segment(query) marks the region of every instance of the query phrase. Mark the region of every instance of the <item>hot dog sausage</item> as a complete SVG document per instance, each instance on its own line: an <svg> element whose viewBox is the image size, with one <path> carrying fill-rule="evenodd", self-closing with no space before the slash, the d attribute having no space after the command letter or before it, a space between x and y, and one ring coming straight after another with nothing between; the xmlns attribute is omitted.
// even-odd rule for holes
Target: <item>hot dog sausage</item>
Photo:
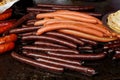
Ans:
<svg viewBox="0 0 120 80"><path fill-rule="evenodd" d="M55 72L59 72L59 73L63 72L63 67L57 65L47 62L43 61L39 61L39 62L34 60L20 55L14 52L10 55L13 55L11 56L21 62L31 65L35 67L38 67L45 70L47 69L48 71Z"/></svg>

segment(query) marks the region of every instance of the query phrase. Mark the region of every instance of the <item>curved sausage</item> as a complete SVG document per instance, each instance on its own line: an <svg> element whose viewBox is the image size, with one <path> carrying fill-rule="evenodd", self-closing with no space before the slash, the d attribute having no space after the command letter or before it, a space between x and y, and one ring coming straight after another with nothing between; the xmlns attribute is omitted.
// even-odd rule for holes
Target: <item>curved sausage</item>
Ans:
<svg viewBox="0 0 120 80"><path fill-rule="evenodd" d="M57 65L47 62L43 61L39 61L39 62L34 60L27 57L22 56L14 52L10 55L13 55L11 56L21 62L31 65L35 67L39 67L39 68L53 72L58 72L59 73L63 72L63 67Z"/></svg>
<svg viewBox="0 0 120 80"><path fill-rule="evenodd" d="M80 61L74 60L69 59L65 58L56 57L51 55L45 54L38 52L36 52L24 51L24 49L22 53L26 55L27 56L33 57L34 58L38 58L36 60L40 58L52 59L53 60L57 61L64 62L77 65L81 65L82 63Z"/></svg>
<svg viewBox="0 0 120 80"><path fill-rule="evenodd" d="M45 36L30 35L31 36L24 36L23 35L22 40L26 41L31 40L40 40L49 41L53 43L62 45L70 48L74 48L74 49L78 47L74 44L70 42L65 41L65 40L54 37L48 36L43 35Z"/></svg>
<svg viewBox="0 0 120 80"><path fill-rule="evenodd" d="M62 38L72 42L77 44L80 45L84 45L84 42L73 36L61 33L57 32L49 32L45 33L45 34L54 36Z"/></svg>
<svg viewBox="0 0 120 80"><path fill-rule="evenodd" d="M107 42L117 40L117 37L107 38L109 37L99 37L92 35L80 32L72 30L69 30L63 29L58 31L60 32L72 35L77 36L83 38L92 40L102 42Z"/></svg>
<svg viewBox="0 0 120 80"><path fill-rule="evenodd" d="M98 44L98 42L88 39L83 38L79 38L79 39L87 44L94 45L94 46Z"/></svg>
<svg viewBox="0 0 120 80"><path fill-rule="evenodd" d="M82 25L71 24L61 23L56 24L58 23L55 24L51 24L46 26L39 29L38 29L36 34L39 35L40 35L46 32L56 30L63 29L67 29L74 30L88 34L94 35L99 37L103 37L104 35L105 34L100 31L98 31L94 29L92 29L88 27L86 27Z"/></svg>
<svg viewBox="0 0 120 80"><path fill-rule="evenodd" d="M42 58L38 58L37 61L43 61L53 64L61 66L65 68L67 68L71 70L76 71L89 76L92 76L96 74L95 70L92 68L87 67L79 65L77 65L69 63L63 62L55 61L51 59Z"/></svg>

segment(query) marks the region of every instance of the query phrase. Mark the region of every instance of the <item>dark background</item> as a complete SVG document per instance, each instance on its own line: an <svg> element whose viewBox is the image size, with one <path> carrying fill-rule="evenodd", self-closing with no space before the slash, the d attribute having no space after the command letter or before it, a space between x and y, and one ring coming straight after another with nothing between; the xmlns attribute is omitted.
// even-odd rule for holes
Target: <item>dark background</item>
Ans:
<svg viewBox="0 0 120 80"><path fill-rule="evenodd" d="M120 80L120 62L118 61L114 61L109 57L106 58L106 59L92 63L93 62L89 62L88 61L87 66L91 66L96 69L99 73L96 75L91 77L79 74L79 73L68 72L61 74L57 74L49 73L34 67L30 66L26 64L21 63L12 58L10 54L12 52L10 52L0 55L0 80ZM55 4L74 5L95 5L96 7L95 12L98 12L103 14L103 15L109 12L113 11L113 8L110 3L110 0L103 1L103 0L96 2L91 2L96 0L90 0L90 2L85 2L84 0L80 1L80 0L47 0L39 0L40 3L51 3ZM35 1L29 0L28 2L25 0L19 0L21 1L17 3L13 6L12 7L14 10L14 17L16 17L18 18L26 14L26 7L34 6L36 3ZM56 2L59 1L61 2Z"/></svg>

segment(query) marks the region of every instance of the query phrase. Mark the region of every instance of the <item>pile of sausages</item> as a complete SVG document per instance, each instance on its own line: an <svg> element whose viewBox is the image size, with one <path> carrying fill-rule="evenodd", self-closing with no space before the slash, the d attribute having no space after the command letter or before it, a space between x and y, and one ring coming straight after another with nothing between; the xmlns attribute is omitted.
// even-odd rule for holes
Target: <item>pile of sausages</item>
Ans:
<svg viewBox="0 0 120 80"><path fill-rule="evenodd" d="M31 19L25 20L32 16L30 15L26 15L17 22L23 21L22 25L18 28L11 29L9 32L11 34L17 34L19 37L20 42L19 43L19 50L12 53L12 57L24 63L52 72L62 73L67 70L75 71L86 75L91 76L96 74L96 70L90 67L84 66L83 63L85 61L94 61L103 59L109 54L105 53L110 50L107 50L111 48L107 47L111 45L115 42L112 41L119 41L118 38L118 34L114 33L110 31L105 27L104 26L100 20L94 17L84 13L82 13L66 10L61 10L57 11L48 13L42 13L38 14ZM117 45L113 46L116 47L116 46Z"/></svg>
<svg viewBox="0 0 120 80"><path fill-rule="evenodd" d="M0 54L2 54L9 51L13 50L15 46L15 42L17 39L17 35L16 34L12 34L2 35L7 31L14 25L15 21L16 20L7 20L5 21L0 21L0 36L1 34L0 41Z"/></svg>

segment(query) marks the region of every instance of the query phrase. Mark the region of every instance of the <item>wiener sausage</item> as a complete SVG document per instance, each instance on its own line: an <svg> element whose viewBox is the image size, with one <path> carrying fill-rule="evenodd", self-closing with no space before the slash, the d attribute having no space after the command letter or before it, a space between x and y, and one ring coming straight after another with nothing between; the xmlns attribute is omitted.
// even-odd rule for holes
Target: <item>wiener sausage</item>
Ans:
<svg viewBox="0 0 120 80"><path fill-rule="evenodd" d="M58 72L59 73L63 72L63 67L59 66L56 65L48 62L43 61L39 61L39 62L34 60L20 55L14 52L10 55L13 55L11 56L21 62L34 66L34 67L38 67L42 69L47 70L51 72Z"/></svg>
<svg viewBox="0 0 120 80"><path fill-rule="evenodd" d="M80 40L87 44L94 45L94 46L98 44L98 42L88 39L83 38L79 38Z"/></svg>
<svg viewBox="0 0 120 80"><path fill-rule="evenodd" d="M81 65L82 63L80 61L68 59L66 58L55 57L51 55L45 54L38 52L40 53L36 52L24 51L23 50L23 55L24 53L27 57L28 56L35 58L38 58L36 59L41 58L51 59L57 61L69 63L77 65Z"/></svg>
<svg viewBox="0 0 120 80"><path fill-rule="evenodd" d="M7 42L9 43L0 44L0 54L7 52L13 49L14 49L15 45L14 42Z"/></svg>
<svg viewBox="0 0 120 80"><path fill-rule="evenodd" d="M77 50L66 48L53 47L39 46L23 46L23 49L29 50L42 51L47 51L60 52L71 53L75 54L79 54L79 52Z"/></svg>
<svg viewBox="0 0 120 80"><path fill-rule="evenodd" d="M36 33L34 30L33 32L29 32L20 34L17 35L21 36L26 36L35 35Z"/></svg>
<svg viewBox="0 0 120 80"><path fill-rule="evenodd" d="M115 43L113 44L108 44L104 45L104 49L108 49L120 47L120 43Z"/></svg>
<svg viewBox="0 0 120 80"><path fill-rule="evenodd" d="M40 26L36 26L38 27L31 27L19 28L13 29L8 32L11 33L16 33L16 34L28 32L36 30L42 27Z"/></svg>
<svg viewBox="0 0 120 80"><path fill-rule="evenodd" d="M15 34L11 34L1 37L0 38L0 44L11 42L13 42L17 40L17 35Z"/></svg>
<svg viewBox="0 0 120 80"><path fill-rule="evenodd" d="M52 24L56 24L54 23L59 24L59 23L63 24L61 23L66 24L72 25L70 24L74 25L72 24L77 25L79 26L82 25L85 27L86 27L97 30L97 31L101 31L102 32L108 36L111 36L112 35L109 30L102 27L99 27L95 24L88 23L84 22L77 21L65 20L61 20L51 19L47 21L46 22L44 25L45 26ZM38 25L39 25L39 24L38 23Z"/></svg>
<svg viewBox="0 0 120 80"><path fill-rule="evenodd" d="M57 47L64 48L66 47L58 44L55 44L50 42L40 41L35 41L35 43L34 44L39 46L43 46L52 47Z"/></svg>
<svg viewBox="0 0 120 80"><path fill-rule="evenodd" d="M95 70L92 68L86 67L79 65L77 65L69 63L64 62L54 61L53 59L45 58L39 58L36 60L41 61L48 62L49 63L61 66L65 68L67 68L71 70L79 72L86 75L91 76L96 74Z"/></svg>
<svg viewBox="0 0 120 80"><path fill-rule="evenodd" d="M37 4L37 7L42 7L51 8L55 7L66 8L80 8L89 7L90 9L90 7L94 8L94 6L83 6L71 5L60 5L56 4L58 5L54 4L39 4L41 3Z"/></svg>
<svg viewBox="0 0 120 80"><path fill-rule="evenodd" d="M49 41L53 43L65 46L70 48L74 48L74 50L77 46L74 44L70 42L65 41L65 40L54 37L46 36L45 35L43 36L29 35L31 36L23 36L22 39L24 41L28 40L26 41L31 40L40 40Z"/></svg>
<svg viewBox="0 0 120 80"><path fill-rule="evenodd" d="M98 19L92 16L91 16L88 14L80 12L73 11L65 10L59 10L55 12L59 14L63 14L66 15L64 14L69 15L74 15L80 18L81 17L89 20L90 19L94 21L91 23L95 22L100 23L98 24L102 24L102 22ZM87 21L86 19L85 23ZM72 18L72 17L71 16L71 18ZM75 17L74 16L74 18L75 18ZM77 18L76 17L76 19L77 19Z"/></svg>
<svg viewBox="0 0 120 80"><path fill-rule="evenodd" d="M92 40L102 42L107 42L117 40L117 37L107 38L109 37L99 37L91 35L84 33L72 30L64 30L66 29L62 30L64 29L58 31L60 32L72 35L77 36L83 38Z"/></svg>
<svg viewBox="0 0 120 80"><path fill-rule="evenodd" d="M49 32L45 33L45 34L54 36L62 38L72 42L77 44L80 45L84 45L84 42L73 36L61 33L57 32Z"/></svg>
<svg viewBox="0 0 120 80"><path fill-rule="evenodd" d="M58 54L54 52L48 52L49 55L53 55L59 57L60 56L61 57L65 57L69 59L70 58L78 60L97 60L105 58L105 54L103 53L91 54L92 53L88 54L63 54L65 55L61 54Z"/></svg>
<svg viewBox="0 0 120 80"><path fill-rule="evenodd" d="M39 29L38 30L36 34L38 35L42 35L40 34L50 31L61 29L70 29L82 32L89 34L91 34L97 36L102 37L105 35L103 33L94 29L89 28L87 27L83 27L85 26L81 25L67 24L60 23L58 24L54 24L48 25Z"/></svg>
<svg viewBox="0 0 120 80"><path fill-rule="evenodd" d="M42 12L54 12L56 10L52 9L49 9L37 8L38 7L34 8L32 7L30 8L31 7L27 8L28 13L29 12L33 11L31 12L37 12L35 11Z"/></svg>

